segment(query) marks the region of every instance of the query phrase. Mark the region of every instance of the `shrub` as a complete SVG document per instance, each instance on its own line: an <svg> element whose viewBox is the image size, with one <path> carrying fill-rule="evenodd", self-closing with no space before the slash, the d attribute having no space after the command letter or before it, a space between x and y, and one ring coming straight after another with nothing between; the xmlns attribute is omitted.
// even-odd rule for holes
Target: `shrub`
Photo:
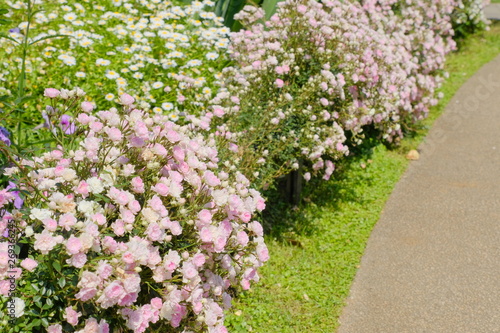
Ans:
<svg viewBox="0 0 500 333"><path fill-rule="evenodd" d="M484 7L491 2L488 0L458 0L453 12L452 17L453 28L455 32L455 36L458 38L463 38L478 31L486 30L488 27L489 21L484 15Z"/></svg>
<svg viewBox="0 0 500 333"><path fill-rule="evenodd" d="M8 271L14 271L18 286L18 320L4 332L25 331L38 331L44 326L48 332L107 332L156 330L173 331L177 328L187 331L227 332L223 325L224 309L230 308L233 291L239 288L248 289L251 282L259 279L256 269L269 258L260 223L251 219L254 214L266 206L259 193L249 188L249 181L240 172L225 172L220 168L214 142L207 141L184 126L177 125L160 115L151 116L133 106L134 98L126 94L120 97L122 106L92 114L93 105L87 102L80 103L85 93L80 89L66 90L46 89L46 95L52 99L45 115L47 127L60 143L57 148L32 159L10 159L15 165L6 169L6 174L15 180L15 189L0 191L0 206L5 213L0 224L0 233L12 237L14 232L13 223L19 227L22 258L21 267L10 268L7 261L9 241L0 242L0 289L2 303L6 304L9 288ZM17 198L18 202L6 212L7 203Z"/></svg>
<svg viewBox="0 0 500 333"><path fill-rule="evenodd" d="M221 89L212 101L212 110L201 123L205 124L211 121L217 136L231 140L238 146L237 157L233 159L236 168L243 171L260 189L271 183L273 179L297 167L302 159L309 168L305 174L306 179L321 170L325 179L329 178L335 167L334 161L349 153L347 146L362 143L367 127L375 128L383 139L390 141L399 140L403 135L403 129L426 116L429 106L437 103L435 91L441 81L440 76L445 56L454 46L450 24L445 15L452 7L444 3L418 2L401 5L400 14L396 14L392 8L400 3L349 3L338 1L325 1L290 0L279 3L276 13L267 22L263 22L264 13L259 7L247 6L236 16L246 29L231 35L230 53L234 64L223 71ZM427 9L435 13L432 18L423 19Z"/></svg>

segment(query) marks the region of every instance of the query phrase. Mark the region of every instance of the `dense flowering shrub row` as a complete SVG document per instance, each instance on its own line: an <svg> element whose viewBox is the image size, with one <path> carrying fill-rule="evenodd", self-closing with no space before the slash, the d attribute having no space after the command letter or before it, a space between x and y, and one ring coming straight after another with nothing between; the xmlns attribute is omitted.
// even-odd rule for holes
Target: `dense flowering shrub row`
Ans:
<svg viewBox="0 0 500 333"><path fill-rule="evenodd" d="M279 175L291 171L303 160L313 173L321 172L327 180L335 168L334 160L348 154L348 146L362 142L366 127L376 128L383 139L390 141L399 140L403 135L404 128L425 117L431 106L437 104L436 90L442 81L445 56L455 48L450 17L454 7L452 0L436 1L367 1L349 3L341 1L288 0L279 3L276 13L265 23L262 19L265 13L259 7L247 6L235 17L243 23L245 29L231 35L230 52L233 65L224 69L221 88L212 103L209 119L217 130L216 134L230 140L240 148L238 158L234 159L236 166L263 187ZM308 180L312 174L306 171L305 176Z"/></svg>
<svg viewBox="0 0 500 333"><path fill-rule="evenodd" d="M121 107L92 113L93 105L84 101L70 124L60 120L70 113L69 108L79 102L85 93L80 89L65 92L47 88L46 95L52 98L52 105L47 108L47 124L63 145L32 160L22 159L6 170L6 175L14 178L18 190L23 191L24 209L19 206L4 215L0 225L0 235L8 231L8 220L15 222L24 231L23 242L28 256L14 272L21 287L22 300L30 311L25 311L23 318L27 325L40 316L31 312L38 307L33 297L41 297L52 306L37 309L49 323L48 332L60 332L68 324L79 332L93 332L92 327L99 327L100 332L109 332L109 324L115 330L127 328L137 332L182 327L188 331L227 332L223 325L223 311L231 305L231 288L238 286L248 290L251 282L258 280L257 268L269 258L260 223L252 220L254 213L265 209L264 201L258 192L249 188L249 181L239 172L224 172L218 165L217 151L212 143L160 115L151 116L133 106L134 98L126 94L121 96ZM8 243L4 240L0 245L0 293L7 297L9 290ZM0 194L0 208L15 198L15 194L2 190ZM77 134L83 138L78 144L72 141ZM40 291L39 282L52 293ZM48 277L48 284L39 279L42 275ZM68 327L64 331L74 330Z"/></svg>
<svg viewBox="0 0 500 333"><path fill-rule="evenodd" d="M362 143L368 131L375 130L383 141L398 141L413 123L425 117L440 96L435 93L443 79L444 56L455 48L453 27L482 28L486 22L479 13L478 1L426 0L382 0L340 1L286 0L280 3L275 14L265 23L262 9L248 5L236 17L245 28L232 34L209 9L215 4L210 0L183 5L160 0L72 1L34 2L45 9L10 30L9 38L0 41L2 93L11 95L22 64L20 42L31 43L26 61L28 85L36 91L49 84L60 89L44 89L51 104L45 109L37 102L40 138L51 136L53 145L43 153L17 157L8 147L17 143L8 131L16 127L0 116L0 149L10 162L4 173L11 181L0 193L0 289L0 300L6 301L12 283L8 275L14 273L20 295L14 299L17 321L10 330L61 332L181 331L186 332L225 332L224 315L237 288L248 289L259 277L257 270L268 258L262 227L254 216L266 207L258 191L272 185L276 178L304 165L306 181L316 173L329 180L337 160L349 154L349 147ZM21 236L21 267L10 268L8 237L15 232ZM5 1L12 8L21 10L9 18L16 19L28 8L24 2ZM91 93L89 98L82 89L62 89L79 84ZM0 321L9 319L1 311ZM72 38L55 38L58 33Z"/></svg>

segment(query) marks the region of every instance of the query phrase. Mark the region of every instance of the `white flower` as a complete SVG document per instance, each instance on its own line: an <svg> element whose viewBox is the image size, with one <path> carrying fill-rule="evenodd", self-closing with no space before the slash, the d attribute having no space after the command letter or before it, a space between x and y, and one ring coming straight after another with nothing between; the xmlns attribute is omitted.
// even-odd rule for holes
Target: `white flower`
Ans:
<svg viewBox="0 0 500 333"><path fill-rule="evenodd" d="M106 66L110 65L111 62L110 61L105 59L100 58L96 60L96 65L99 66Z"/></svg>
<svg viewBox="0 0 500 333"><path fill-rule="evenodd" d="M153 89L158 89L163 87L165 85L161 82L154 82L152 85Z"/></svg>
<svg viewBox="0 0 500 333"><path fill-rule="evenodd" d="M136 72L131 76L136 79L141 79L143 78L143 74L139 72Z"/></svg>
<svg viewBox="0 0 500 333"><path fill-rule="evenodd" d="M34 233L34 231L32 227L31 226L27 226L25 229L25 233L26 237L31 237Z"/></svg>
<svg viewBox="0 0 500 333"><path fill-rule="evenodd" d="M107 70L105 76L109 79L117 79L119 76L120 75L116 72L112 70Z"/></svg>
<svg viewBox="0 0 500 333"><path fill-rule="evenodd" d="M18 318L24 315L25 303L23 299L15 297L14 299L15 317Z"/></svg>
<svg viewBox="0 0 500 333"><path fill-rule="evenodd" d="M71 22L72 21L76 20L77 16L76 14L72 13L68 13L63 16L64 20Z"/></svg>
<svg viewBox="0 0 500 333"><path fill-rule="evenodd" d="M172 110L174 106L173 105L172 103L166 102L164 103L162 103L161 107L166 111Z"/></svg>
<svg viewBox="0 0 500 333"><path fill-rule="evenodd" d="M146 208L144 208L141 212L146 221L149 223L157 222L159 220L159 216L155 211L148 207Z"/></svg>
<svg viewBox="0 0 500 333"><path fill-rule="evenodd" d="M82 200L78 205L78 210L87 216L89 216L93 214L94 212L94 202L90 201Z"/></svg>
<svg viewBox="0 0 500 333"><path fill-rule="evenodd" d="M37 219L41 221L42 221L51 217L52 215L52 211L45 209L33 208L30 213L30 218L33 219Z"/></svg>
<svg viewBox="0 0 500 333"><path fill-rule="evenodd" d="M214 52L210 52L206 54L206 59L210 60L214 60L218 58L219 56L219 54Z"/></svg>
<svg viewBox="0 0 500 333"><path fill-rule="evenodd" d="M93 44L94 43L91 39L87 38L83 38L83 39L79 41L79 45L83 47L87 47Z"/></svg>
<svg viewBox="0 0 500 333"><path fill-rule="evenodd" d="M92 177L87 180L87 183L91 192L93 193L97 193L98 194L104 191L104 187L102 181L96 177Z"/></svg>
<svg viewBox="0 0 500 333"><path fill-rule="evenodd" d="M116 80L116 82L117 86L122 87L123 87L127 86L127 82L126 79L122 78L123 77L118 77Z"/></svg>

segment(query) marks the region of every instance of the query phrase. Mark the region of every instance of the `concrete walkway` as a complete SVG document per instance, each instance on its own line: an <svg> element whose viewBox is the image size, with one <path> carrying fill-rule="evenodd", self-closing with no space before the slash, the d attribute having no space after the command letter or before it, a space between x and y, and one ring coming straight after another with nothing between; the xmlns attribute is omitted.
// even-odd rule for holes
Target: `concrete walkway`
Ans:
<svg viewBox="0 0 500 333"><path fill-rule="evenodd" d="M494 20L500 20L500 3L493 3L488 5L484 8L484 12L487 19Z"/></svg>
<svg viewBox="0 0 500 333"><path fill-rule="evenodd" d="M500 56L473 76L457 93L442 116L437 120L420 150L420 160L412 162L405 175L397 185L386 205L384 211L371 236L340 321L339 333L500 333Z"/></svg>

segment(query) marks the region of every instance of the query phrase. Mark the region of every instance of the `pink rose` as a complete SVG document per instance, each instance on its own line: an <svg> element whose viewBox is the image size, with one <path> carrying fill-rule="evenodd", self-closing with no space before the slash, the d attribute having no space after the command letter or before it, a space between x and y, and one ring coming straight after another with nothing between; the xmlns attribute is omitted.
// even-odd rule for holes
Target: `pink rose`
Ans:
<svg viewBox="0 0 500 333"><path fill-rule="evenodd" d="M137 193L144 193L144 184L141 178L139 177L135 177L131 179L132 191L136 192Z"/></svg>
<svg viewBox="0 0 500 333"><path fill-rule="evenodd" d="M122 135L121 131L118 128L112 127L108 129L107 128L106 133L112 142L116 142L120 141L122 139Z"/></svg>
<svg viewBox="0 0 500 333"><path fill-rule="evenodd" d="M164 196L168 195L169 191L169 187L166 185L162 183L159 183L152 187L152 190L159 194L159 195Z"/></svg>
<svg viewBox="0 0 500 333"><path fill-rule="evenodd" d="M62 333L62 326L59 324L53 324L55 325L51 325L47 328L47 332L50 333Z"/></svg>
<svg viewBox="0 0 500 333"><path fill-rule="evenodd" d="M76 312L72 307L67 307L65 310L65 312L64 317L67 322L73 326L76 326L78 323L78 319L81 315L81 313L80 312Z"/></svg>
<svg viewBox="0 0 500 333"><path fill-rule="evenodd" d="M94 108L93 104L89 102L82 102L81 105L82 110L85 112L90 113Z"/></svg>
<svg viewBox="0 0 500 333"><path fill-rule="evenodd" d="M60 91L56 89L52 88L46 88L44 92L44 96L51 98L55 98L59 96L60 95Z"/></svg>
<svg viewBox="0 0 500 333"><path fill-rule="evenodd" d="M69 254L76 254L80 251L82 247L82 243L80 239L75 237L72 235L71 235L66 244L66 247Z"/></svg>
<svg viewBox="0 0 500 333"><path fill-rule="evenodd" d="M83 288L76 294L75 295L76 298L84 302L89 300L93 298L97 293L97 289L93 288Z"/></svg>
<svg viewBox="0 0 500 333"><path fill-rule="evenodd" d="M135 99L131 96L128 94L125 93L120 96L120 100L121 104L125 105L126 106L132 105L135 101Z"/></svg>

